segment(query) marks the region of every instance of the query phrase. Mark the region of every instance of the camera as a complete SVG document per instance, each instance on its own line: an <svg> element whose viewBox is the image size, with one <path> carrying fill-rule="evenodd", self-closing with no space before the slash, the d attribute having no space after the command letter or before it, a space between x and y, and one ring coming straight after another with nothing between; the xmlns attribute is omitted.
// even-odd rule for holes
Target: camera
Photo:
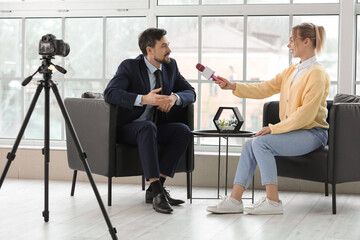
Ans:
<svg viewBox="0 0 360 240"><path fill-rule="evenodd" d="M40 55L51 56L59 55L60 56L65 57L69 54L70 50L70 46L62 40L58 40L55 36L51 34L48 34L43 36L39 42L39 53Z"/></svg>

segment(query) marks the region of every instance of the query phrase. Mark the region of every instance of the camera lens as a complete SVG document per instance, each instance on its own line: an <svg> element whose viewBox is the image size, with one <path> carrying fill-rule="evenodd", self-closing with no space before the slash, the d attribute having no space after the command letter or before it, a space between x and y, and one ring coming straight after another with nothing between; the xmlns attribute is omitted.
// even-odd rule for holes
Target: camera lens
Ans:
<svg viewBox="0 0 360 240"><path fill-rule="evenodd" d="M49 40L48 36L47 35L42 37L42 41L48 42Z"/></svg>

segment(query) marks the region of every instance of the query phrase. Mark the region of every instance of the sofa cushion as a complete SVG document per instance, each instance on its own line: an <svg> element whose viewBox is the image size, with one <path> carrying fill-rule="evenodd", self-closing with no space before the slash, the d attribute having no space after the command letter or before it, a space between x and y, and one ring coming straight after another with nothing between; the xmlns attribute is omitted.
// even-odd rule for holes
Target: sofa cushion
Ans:
<svg viewBox="0 0 360 240"><path fill-rule="evenodd" d="M334 98L334 103L360 103L360 96L347 94L336 94L336 96Z"/></svg>

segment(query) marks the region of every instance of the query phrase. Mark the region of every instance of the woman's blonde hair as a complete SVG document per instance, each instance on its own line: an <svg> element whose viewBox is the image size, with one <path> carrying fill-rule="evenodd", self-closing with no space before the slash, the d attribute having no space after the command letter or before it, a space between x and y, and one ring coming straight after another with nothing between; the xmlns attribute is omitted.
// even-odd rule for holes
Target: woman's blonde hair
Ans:
<svg viewBox="0 0 360 240"><path fill-rule="evenodd" d="M292 32L293 36L302 38L303 39L309 38L311 41L318 54L320 54L324 46L326 35L325 30L323 26L318 26L314 24L310 23L302 23L293 27L292 28Z"/></svg>

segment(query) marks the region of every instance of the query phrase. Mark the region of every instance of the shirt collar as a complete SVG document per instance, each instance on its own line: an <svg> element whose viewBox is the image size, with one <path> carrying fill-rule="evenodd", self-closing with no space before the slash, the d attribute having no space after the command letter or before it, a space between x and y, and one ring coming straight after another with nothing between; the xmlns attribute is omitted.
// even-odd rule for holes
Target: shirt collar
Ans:
<svg viewBox="0 0 360 240"><path fill-rule="evenodd" d="M298 69L302 69L311 67L316 61L317 63L317 59L316 56L314 56L308 59L303 62L299 63L297 66Z"/></svg>
<svg viewBox="0 0 360 240"><path fill-rule="evenodd" d="M145 63L147 67L150 72L151 73L153 74L157 69L158 71L158 69L149 62L145 56L144 57ZM159 70L161 70L162 72L162 63L159 68Z"/></svg>

